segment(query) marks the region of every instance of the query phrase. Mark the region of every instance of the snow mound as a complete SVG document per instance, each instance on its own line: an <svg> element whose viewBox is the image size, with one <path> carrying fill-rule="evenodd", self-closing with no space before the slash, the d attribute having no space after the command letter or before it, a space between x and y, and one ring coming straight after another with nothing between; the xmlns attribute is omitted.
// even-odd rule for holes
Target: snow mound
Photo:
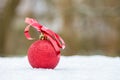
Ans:
<svg viewBox="0 0 120 80"><path fill-rule="evenodd" d="M54 70L50 69L34 69L30 66L28 62L27 57L24 57L4 58L1 57L0 60L0 80L120 80L120 58L118 57L113 57L115 58L103 56L72 56L68 57L62 56L60 62L56 68Z"/></svg>

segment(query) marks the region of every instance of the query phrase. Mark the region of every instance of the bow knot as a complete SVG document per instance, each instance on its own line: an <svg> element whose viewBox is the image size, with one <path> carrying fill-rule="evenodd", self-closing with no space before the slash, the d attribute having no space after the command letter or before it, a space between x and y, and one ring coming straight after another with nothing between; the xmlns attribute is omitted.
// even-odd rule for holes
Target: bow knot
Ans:
<svg viewBox="0 0 120 80"><path fill-rule="evenodd" d="M30 25L26 26L25 31L24 29L24 33L27 39L29 40L33 40L33 37L32 39L29 33L29 30L31 26L37 30L39 32L44 34L44 36L46 36L49 40L53 46L55 48L56 52L60 53L60 48L64 49L65 48L65 44L62 38L57 34L51 30L45 27L40 24L34 19L30 18L26 18L25 21L25 22Z"/></svg>

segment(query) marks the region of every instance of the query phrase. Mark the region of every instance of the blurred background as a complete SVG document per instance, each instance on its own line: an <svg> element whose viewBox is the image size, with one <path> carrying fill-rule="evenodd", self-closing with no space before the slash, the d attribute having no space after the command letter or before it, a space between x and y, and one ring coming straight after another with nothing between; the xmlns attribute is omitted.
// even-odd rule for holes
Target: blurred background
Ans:
<svg viewBox="0 0 120 80"><path fill-rule="evenodd" d="M25 18L28 17L34 18L38 20L39 22L40 23L54 31L59 34L63 38L66 43L66 47L64 51L63 49L61 55L68 55L66 56L73 55L99 55L112 56L112 57L116 56L120 56L120 0L0 0L0 56L22 56L27 55L27 50L30 45L35 41L29 41L25 38L24 33L24 29L26 25L24 21ZM37 31L32 28L31 29L30 34L31 32L32 37L35 37L37 41L39 35Z"/></svg>

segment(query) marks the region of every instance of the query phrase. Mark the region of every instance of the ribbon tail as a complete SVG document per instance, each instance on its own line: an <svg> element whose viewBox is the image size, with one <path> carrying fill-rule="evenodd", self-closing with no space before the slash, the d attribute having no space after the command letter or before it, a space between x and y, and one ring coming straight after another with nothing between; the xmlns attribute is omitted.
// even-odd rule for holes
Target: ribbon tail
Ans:
<svg viewBox="0 0 120 80"><path fill-rule="evenodd" d="M55 40L51 37L49 35L45 34L46 37L47 35L47 37L50 41L52 45L57 53L58 55L60 52L60 48L57 44Z"/></svg>
<svg viewBox="0 0 120 80"><path fill-rule="evenodd" d="M29 33L30 25L29 25L25 28L24 32L25 36L28 40L33 40L35 38L31 38L30 34Z"/></svg>
<svg viewBox="0 0 120 80"><path fill-rule="evenodd" d="M63 39L58 35L56 33L54 34L55 36L56 42L58 43L59 47L61 47L63 50L65 47L65 43Z"/></svg>

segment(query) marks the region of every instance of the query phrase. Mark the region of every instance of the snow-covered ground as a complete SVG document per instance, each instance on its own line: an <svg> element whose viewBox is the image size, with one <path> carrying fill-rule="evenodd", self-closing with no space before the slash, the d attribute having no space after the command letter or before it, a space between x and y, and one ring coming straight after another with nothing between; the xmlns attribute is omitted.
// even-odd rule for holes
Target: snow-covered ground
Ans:
<svg viewBox="0 0 120 80"><path fill-rule="evenodd" d="M51 69L32 69L27 60L27 57L23 57L5 58L0 58L0 80L120 80L120 58L118 57L113 57L115 58L103 56L72 56L68 57L62 56L60 62L57 67L53 70Z"/></svg>

